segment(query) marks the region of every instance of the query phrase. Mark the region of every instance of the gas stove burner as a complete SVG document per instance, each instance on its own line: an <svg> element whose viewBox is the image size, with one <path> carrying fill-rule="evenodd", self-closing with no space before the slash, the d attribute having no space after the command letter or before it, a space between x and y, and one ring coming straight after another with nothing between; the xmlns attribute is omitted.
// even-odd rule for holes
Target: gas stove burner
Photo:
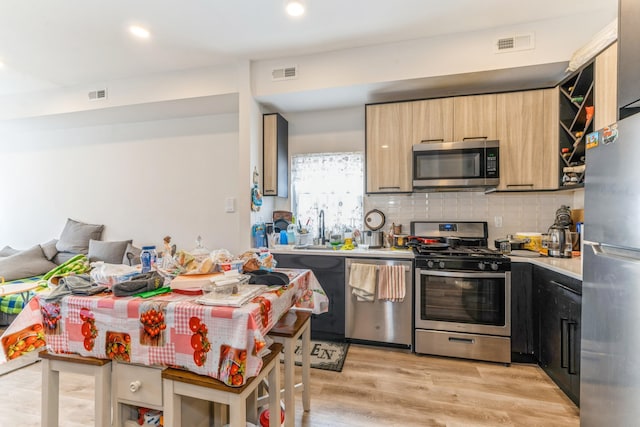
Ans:
<svg viewBox="0 0 640 427"><path fill-rule="evenodd" d="M415 254L421 256L444 257L468 257L497 258L505 257L504 255L495 250L484 247L461 247L451 248L447 247L437 250L427 246L417 246L413 248Z"/></svg>
<svg viewBox="0 0 640 427"><path fill-rule="evenodd" d="M408 245L414 250L416 267L420 270L472 271L482 272L510 270L510 259L498 251L488 248L488 231L486 222L453 222L415 221L411 223L412 236L408 237Z"/></svg>

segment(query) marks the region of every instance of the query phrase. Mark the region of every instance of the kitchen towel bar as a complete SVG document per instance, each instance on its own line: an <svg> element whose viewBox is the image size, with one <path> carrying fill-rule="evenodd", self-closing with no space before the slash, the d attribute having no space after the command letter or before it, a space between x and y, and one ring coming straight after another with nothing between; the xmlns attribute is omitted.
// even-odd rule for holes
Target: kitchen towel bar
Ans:
<svg viewBox="0 0 640 427"><path fill-rule="evenodd" d="M404 271L411 271L411 267L405 266L404 267ZM379 270L379 267L381 266L376 266L376 270ZM356 264L355 262L354 264Z"/></svg>

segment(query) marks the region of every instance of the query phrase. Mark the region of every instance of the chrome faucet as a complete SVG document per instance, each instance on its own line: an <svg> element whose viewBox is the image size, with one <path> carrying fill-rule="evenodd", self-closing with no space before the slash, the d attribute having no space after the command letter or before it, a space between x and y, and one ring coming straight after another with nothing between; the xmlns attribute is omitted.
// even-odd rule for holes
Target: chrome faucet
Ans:
<svg viewBox="0 0 640 427"><path fill-rule="evenodd" d="M324 210L320 210L319 214L318 215L318 234L319 242L322 246L326 243L325 232L325 217Z"/></svg>

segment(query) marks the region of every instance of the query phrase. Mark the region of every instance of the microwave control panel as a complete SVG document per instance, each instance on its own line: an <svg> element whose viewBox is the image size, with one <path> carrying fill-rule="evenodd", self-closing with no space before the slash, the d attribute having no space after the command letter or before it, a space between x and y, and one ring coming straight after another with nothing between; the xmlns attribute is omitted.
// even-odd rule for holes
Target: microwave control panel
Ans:
<svg viewBox="0 0 640 427"><path fill-rule="evenodd" d="M498 151L499 150L496 146L495 148L486 148L486 178L495 178L499 177Z"/></svg>

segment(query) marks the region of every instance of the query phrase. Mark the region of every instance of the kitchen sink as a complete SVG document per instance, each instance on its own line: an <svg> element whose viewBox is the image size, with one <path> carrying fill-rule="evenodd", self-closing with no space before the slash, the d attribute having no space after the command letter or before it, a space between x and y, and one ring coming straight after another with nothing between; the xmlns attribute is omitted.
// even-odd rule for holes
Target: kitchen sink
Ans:
<svg viewBox="0 0 640 427"><path fill-rule="evenodd" d="M294 246L294 249L299 250L334 250L334 246L324 245L301 245L299 246Z"/></svg>

